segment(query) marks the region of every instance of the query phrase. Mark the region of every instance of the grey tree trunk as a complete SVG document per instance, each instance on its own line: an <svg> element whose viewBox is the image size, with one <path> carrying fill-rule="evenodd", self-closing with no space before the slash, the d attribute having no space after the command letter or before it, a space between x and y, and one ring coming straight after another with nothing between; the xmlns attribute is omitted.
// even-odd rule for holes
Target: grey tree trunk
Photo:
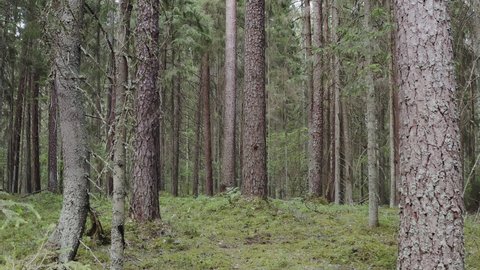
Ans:
<svg viewBox="0 0 480 270"><path fill-rule="evenodd" d="M236 0L226 0L226 34L225 57L225 94L224 117L224 121L222 157L222 183L220 191L223 191L227 188L235 187L235 155L236 157L235 148L236 136L235 132L236 114Z"/></svg>
<svg viewBox="0 0 480 270"><path fill-rule="evenodd" d="M366 117L367 135L368 175L369 201L369 226L374 227L378 226L378 214L379 192L379 185L378 181L379 177L378 162L379 164L378 149L378 139L377 137L378 125L376 109L376 97L372 74L370 70L371 60L372 57L369 51L365 56L365 60L366 78L365 78L367 101ZM371 9L370 4L370 0L365 0L364 27L368 34L372 31L370 21L370 15ZM367 46L372 43L367 39Z"/></svg>
<svg viewBox="0 0 480 270"><path fill-rule="evenodd" d="M322 76L322 55L318 52L313 55L313 90L311 104L311 117L309 127L309 134L310 138L309 143L309 192L311 196L318 197L322 195L322 171L323 149L323 127L324 123L323 118L323 101ZM311 2L312 6L313 33L312 38L313 47L317 49L322 47L322 5L321 0L314 0ZM309 5L304 8L308 9Z"/></svg>
<svg viewBox="0 0 480 270"><path fill-rule="evenodd" d="M160 116L159 103L160 99L157 87L156 88L159 67L158 48L158 42L159 30L158 26L159 14L159 0L141 0L137 1L138 11L136 34L137 39L136 54L138 61L138 66L136 76L136 80L138 80L135 105L136 111L135 146L133 177L134 177L133 186L132 205L133 217L136 221L143 222L160 218L160 214L158 196L158 190L157 186L158 182L157 158L156 143L158 132L158 120Z"/></svg>
<svg viewBox="0 0 480 270"><path fill-rule="evenodd" d="M213 181L212 158L212 141L211 130L210 107L210 82L209 55L208 51L203 53L201 61L201 76L200 80L201 88L201 92L203 104L203 116L204 130L203 128L205 145L204 149L205 161L205 193L209 196L213 196Z"/></svg>
<svg viewBox="0 0 480 270"><path fill-rule="evenodd" d="M111 243L111 248L110 252L111 260L111 269L123 269L125 241L124 236L125 204L125 190L126 152L125 144L126 140L126 109L125 105L126 99L126 87L128 84L128 66L127 62L128 48L128 38L130 18L130 0L122 0L117 5L116 27L115 54L116 67L115 74L115 93L116 97L115 112L116 119L115 124L116 129L114 142L113 173L112 216Z"/></svg>
<svg viewBox="0 0 480 270"><path fill-rule="evenodd" d="M344 184L345 188L344 203L349 205L353 205L353 162L352 147L350 126L348 117L349 113L349 109L348 105L347 98L344 97L342 105L342 116L344 147L345 168L344 175Z"/></svg>
<svg viewBox="0 0 480 270"><path fill-rule="evenodd" d="M48 190L51 192L58 192L57 167L57 111L58 105L56 83L56 75L54 72L53 76L53 80L51 84L49 111L48 129L49 133L48 138Z"/></svg>
<svg viewBox="0 0 480 270"><path fill-rule="evenodd" d="M71 261L75 257L84 228L88 210L87 177L88 168L86 160L88 152L87 145L86 123L84 114L83 97L82 93L79 89L80 75L80 50L84 0L67 0L60 3L58 14L61 26L56 34L54 53L54 66L56 77L55 81L58 92L59 118L64 159L64 177L63 204L57 228L51 238L52 243L59 243L61 252L59 256L59 262Z"/></svg>
<svg viewBox="0 0 480 270"><path fill-rule="evenodd" d="M456 99L456 85L453 58L453 49L450 25L450 19L446 1L437 1L429 0L413 5L407 0L396 0L394 4L395 18L397 27L395 45L396 79L399 87L400 119L399 135L400 167L401 183L399 244L398 249L397 269L464 269L464 244L463 227L464 223L463 180L460 148L459 115Z"/></svg>
<svg viewBox="0 0 480 270"><path fill-rule="evenodd" d="M39 101L39 94L40 90L39 81L39 76L36 72L33 77L32 95L31 112L31 126L32 134L31 132L32 155L32 165L31 170L33 191L38 193L41 189L40 168L40 152L39 131L40 115L39 108L40 110Z"/></svg>
<svg viewBox="0 0 480 270"><path fill-rule="evenodd" d="M265 81L265 0L251 0L246 3L245 20L245 82L243 110L244 111L243 134L243 166L242 170L243 180L243 194L247 196L251 196L267 198L267 186L268 182L267 177L266 162L267 158L266 139L266 104Z"/></svg>
<svg viewBox="0 0 480 270"><path fill-rule="evenodd" d="M336 53L333 53L332 58L332 72L334 107L334 114L333 118L334 124L334 188L334 200L335 204L340 204L341 196L341 185L340 172L341 168L340 163L340 128L341 130L340 121L340 62L338 57ZM332 23L331 32L332 38L331 42L336 45L338 41L338 36L337 34L339 21L338 14L338 5L337 0L332 0Z"/></svg>

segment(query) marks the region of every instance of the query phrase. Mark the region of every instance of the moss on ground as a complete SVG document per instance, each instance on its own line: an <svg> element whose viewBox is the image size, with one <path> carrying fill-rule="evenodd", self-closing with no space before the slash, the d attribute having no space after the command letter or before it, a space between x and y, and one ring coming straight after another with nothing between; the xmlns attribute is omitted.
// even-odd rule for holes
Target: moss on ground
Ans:
<svg viewBox="0 0 480 270"><path fill-rule="evenodd" d="M297 199L286 201L272 200L268 202L242 199L238 196L219 197L175 198L165 195L161 199L162 221L139 225L128 220L126 226L126 269L394 269L396 253L397 210L384 208L380 210L380 228L370 229L367 225L367 206L334 206L312 201L307 202ZM0 232L0 268L11 269L34 268L41 265L51 266L53 256L42 247L57 221L61 206L61 197L48 192L23 198L4 195L0 199L13 200L33 205L41 217L39 221L32 212L16 209L27 222L16 227L12 223ZM76 262L69 265L71 269L101 269L109 265L109 246L95 243L84 236ZM480 221L474 216L468 216L465 229L467 269L479 269L480 261ZM98 212L105 230L109 234L111 218L111 203L105 198L91 198L91 204ZM5 217L0 215L0 224Z"/></svg>

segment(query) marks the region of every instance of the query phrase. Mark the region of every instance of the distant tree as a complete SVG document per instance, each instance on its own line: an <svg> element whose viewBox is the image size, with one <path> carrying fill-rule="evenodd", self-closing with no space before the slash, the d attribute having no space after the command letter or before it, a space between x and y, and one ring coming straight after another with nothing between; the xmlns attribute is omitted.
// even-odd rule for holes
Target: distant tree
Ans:
<svg viewBox="0 0 480 270"><path fill-rule="evenodd" d="M322 196L322 173L323 141L323 124L324 126L323 106L322 70L322 55L317 51L313 56L313 88L311 96L311 106L309 130L310 135L309 146L309 172L308 176L309 182L309 193L313 196ZM316 49L322 47L322 17L323 13L321 0L312 0L312 23L313 27L312 46ZM304 7L309 10L309 4Z"/></svg>
<svg viewBox="0 0 480 270"><path fill-rule="evenodd" d="M376 108L377 104L372 72L370 67L372 63L370 51L365 56L364 64L366 71L366 76L365 80L366 88L366 114L367 138L368 173L369 203L369 226L374 227L378 226L378 215L379 193L379 170L378 165L379 161L378 146L378 124ZM368 34L372 31L370 19L371 7L370 0L365 0L364 4L365 10L363 25ZM367 46L370 47L371 43L367 37Z"/></svg>
<svg viewBox="0 0 480 270"><path fill-rule="evenodd" d="M225 51L225 89L224 112L224 119L222 165L222 184L221 191L227 188L233 187L235 184L235 159L236 155L235 151L236 141L235 127L236 119L236 47L236 0L226 0L226 28Z"/></svg>
<svg viewBox="0 0 480 270"><path fill-rule="evenodd" d="M201 92L203 104L203 125L204 138L205 147L204 145L205 163L205 193L209 196L213 196L213 184L212 157L212 139L211 132L210 99L210 80L209 55L208 51L205 51L202 56L201 63L201 76L200 80L201 88Z"/></svg>
<svg viewBox="0 0 480 270"><path fill-rule="evenodd" d="M446 1L429 1L413 4L406 0L396 0L394 4L394 11L397 28L395 46L396 79L399 87L400 117L400 174L402 178L400 204L400 224L397 269L464 269L464 240L463 231L464 219L462 161L460 148L459 113L457 105L453 55L453 46L450 31L450 17Z"/></svg>
<svg viewBox="0 0 480 270"><path fill-rule="evenodd" d="M57 192L59 191L57 175L57 128L58 126L57 121L57 117L58 99L57 94L56 75L54 71L52 77L52 82L50 88L49 116L48 123L48 190L51 192Z"/></svg>
<svg viewBox="0 0 480 270"><path fill-rule="evenodd" d="M143 222L155 219L160 218L157 182L158 177L157 172L157 159L156 143L158 132L158 119L160 115L159 105L160 97L156 86L159 67L158 48L158 44L159 28L158 24L159 16L159 0L140 0L136 3L138 8L137 15L136 38L136 56L138 60L138 64L136 76L137 82L135 109L136 113L135 142L133 177L132 211L133 217L136 221Z"/></svg>
<svg viewBox="0 0 480 270"><path fill-rule="evenodd" d="M244 111L243 134L243 194L247 196L254 196L266 198L267 194L267 179L266 162L267 158L266 139L266 109L265 86L265 0L252 0L246 2L245 19L245 82L243 110Z"/></svg>

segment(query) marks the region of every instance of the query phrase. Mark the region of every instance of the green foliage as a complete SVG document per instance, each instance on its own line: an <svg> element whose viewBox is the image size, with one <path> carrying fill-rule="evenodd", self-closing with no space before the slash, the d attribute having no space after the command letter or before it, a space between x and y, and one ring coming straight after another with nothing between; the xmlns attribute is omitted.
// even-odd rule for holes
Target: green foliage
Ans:
<svg viewBox="0 0 480 270"><path fill-rule="evenodd" d="M128 219L126 225L126 269L154 269L160 265L166 269L346 269L394 269L397 250L396 238L398 223L397 210L380 208L380 228L369 229L367 223L368 210L366 206L341 206L325 205L321 202L294 199L289 201L248 199L239 196L238 190L233 189L217 197L174 198L164 194L161 199L162 220L139 225ZM0 230L0 267L9 269L34 268L42 265L46 268L55 266L52 255L42 248L58 216L61 205L61 197L46 192L23 199L8 197L16 202L31 204L43 218L38 219L28 212L21 215L29 222L13 230ZM68 265L69 269L101 269L109 264L109 246L94 245L84 236L76 262ZM469 216L466 220L465 232L467 269L475 269L480 263L480 226L476 216ZM98 211L103 227L109 232L111 217L111 205L108 199L95 199L90 203Z"/></svg>
<svg viewBox="0 0 480 270"><path fill-rule="evenodd" d="M21 224L24 224L28 222L21 216L27 211L34 214L37 219L41 219L41 217L31 204L22 203L13 201L8 199L0 199L0 212L4 215L5 220L0 228L1 231L7 228L9 224L14 224L17 229ZM0 191L0 196L4 196L7 194Z"/></svg>

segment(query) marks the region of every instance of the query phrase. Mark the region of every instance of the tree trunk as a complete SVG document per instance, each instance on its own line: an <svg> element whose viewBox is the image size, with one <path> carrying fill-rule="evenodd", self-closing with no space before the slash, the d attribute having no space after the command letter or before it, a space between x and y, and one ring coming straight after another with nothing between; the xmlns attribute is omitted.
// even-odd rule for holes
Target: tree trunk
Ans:
<svg viewBox="0 0 480 270"><path fill-rule="evenodd" d="M310 138L309 143L309 192L311 196L318 197L322 195L322 171L323 149L323 128L324 124L323 117L323 101L322 76L322 58L321 54L317 52L313 57L313 89L311 105L311 119L309 127ZM321 0L312 0L313 35L312 41L315 48L322 48L322 15L323 13ZM309 5L304 8L309 9Z"/></svg>
<svg viewBox="0 0 480 270"><path fill-rule="evenodd" d="M353 162L352 147L350 126L348 117L349 115L349 109L347 99L348 98L344 97L342 107L343 111L342 112L343 135L344 143L344 156L345 160L344 183L345 188L344 203L352 206L353 202L353 176L352 171L353 173Z"/></svg>
<svg viewBox="0 0 480 270"><path fill-rule="evenodd" d="M333 118L334 122L334 186L334 200L335 204L340 204L341 196L341 184L340 173L341 169L340 164L340 128L341 130L340 116L340 62L336 53L333 53L332 58L332 71L334 103L334 114ZM333 0L332 5L332 28L331 26L332 42L335 47L338 41L337 33L338 29L339 20L338 15L338 5L337 0Z"/></svg>
<svg viewBox="0 0 480 270"><path fill-rule="evenodd" d="M63 204L58 225L51 239L56 244L59 240L61 252L59 256L59 262L71 261L75 257L84 228L88 210L87 177L87 137L83 103L83 96L79 88L81 29L83 21L84 0L67 0L60 5L58 16L62 25L57 36L54 60L54 64L56 75L56 88L58 92L58 100L60 115L60 126L64 159L64 179Z"/></svg>
<svg viewBox="0 0 480 270"><path fill-rule="evenodd" d="M115 112L116 119L115 124L116 129L114 143L114 153L112 211L111 249L110 253L111 259L111 269L123 269L125 242L124 235L125 209L126 151L125 142L126 144L126 123L127 113L125 105L126 101L126 87L128 84L128 66L127 62L128 50L128 37L131 11L130 0L123 0L117 4L116 26L115 59L116 63L115 78L115 93L116 97Z"/></svg>
<svg viewBox="0 0 480 270"><path fill-rule="evenodd" d="M13 133L11 138L12 142L12 161L10 171L11 172L9 180L10 188L10 192L15 193L19 192L18 187L19 174L20 156L20 149L21 135L23 115L24 99L26 84L27 76L25 67L20 75L18 90L16 102L15 117L12 133Z"/></svg>
<svg viewBox="0 0 480 270"><path fill-rule="evenodd" d="M226 33L225 56L225 94L224 119L222 165L222 184L220 190L222 192L229 188L234 187L236 182L235 173L235 147L236 137L235 133L236 111L236 0L226 0Z"/></svg>
<svg viewBox="0 0 480 270"><path fill-rule="evenodd" d="M378 226L378 211L379 193L378 172L378 137L377 139L378 123L376 113L376 98L374 84L370 68L372 55L368 52L365 56L365 62L366 76L365 80L367 92L367 105L366 103L367 110L366 115L367 137L368 174L369 202L369 226L374 227ZM370 0L365 0L364 27L368 35L372 30L370 24L370 15L371 9L370 4ZM367 45L370 46L371 42L367 40Z"/></svg>
<svg viewBox="0 0 480 270"><path fill-rule="evenodd" d="M176 74L172 79L172 114L173 118L171 123L172 123L172 196L178 196L179 182L179 171L180 139L180 123L181 119L180 110L180 102L181 92L180 75ZM174 63L176 54L172 53L172 63Z"/></svg>
<svg viewBox="0 0 480 270"><path fill-rule="evenodd" d="M267 158L266 139L266 115L265 70L265 4L264 0L251 0L246 3L245 20L245 73L244 106L243 159L243 194L247 196L267 197L267 177L266 162Z"/></svg>
<svg viewBox="0 0 480 270"><path fill-rule="evenodd" d="M158 51L158 40L159 30L158 26L159 10L159 0L139 0L137 4L138 6L138 18L136 32L137 41L136 54L138 61L138 67L136 77L138 81L136 96L136 112L135 147L133 177L134 177L133 186L132 205L133 217L136 221L141 222L149 221L160 217L157 182L157 153L155 148L158 132L158 120L160 116L159 103L159 94L156 86L159 66Z"/></svg>
<svg viewBox="0 0 480 270"><path fill-rule="evenodd" d="M32 169L31 171L32 166L31 161L32 161L31 148L31 98L33 90L33 74L29 72L28 79L27 94L25 98L24 104L25 108L24 113L24 144L23 142L24 156L22 157L24 164L24 174L21 178L23 183L22 184L22 193L26 194L30 194L32 191Z"/></svg>
<svg viewBox="0 0 480 270"><path fill-rule="evenodd" d="M202 112L201 108L202 100L199 95L197 106L196 116L195 117L196 121L195 123L196 127L195 138L194 161L193 176L193 195L198 198L199 190L199 161L200 151L201 145L200 147L201 133L200 135L201 129L201 112ZM200 90L199 93L201 94Z"/></svg>
<svg viewBox="0 0 480 270"><path fill-rule="evenodd" d="M210 108L210 81L209 56L208 51L203 53L201 63L201 91L203 103L203 116L204 130L203 128L205 145L204 149L205 161L205 191L207 196L213 196L213 186L212 163L212 142L211 131Z"/></svg>
<svg viewBox="0 0 480 270"><path fill-rule="evenodd" d="M39 158L40 154L39 149L39 107L38 103L39 97L39 77L37 73L33 77L33 81L31 105L31 128L32 132L31 136L32 150L32 177L33 191L37 192L41 190L40 172L40 162Z"/></svg>
<svg viewBox="0 0 480 270"><path fill-rule="evenodd" d="M56 83L56 75L54 71L51 87L49 110L48 131L49 129L48 140L48 190L55 193L59 191L57 177L57 111L58 105Z"/></svg>
<svg viewBox="0 0 480 270"><path fill-rule="evenodd" d="M450 20L446 1L429 1L413 5L408 0L398 0L394 2L395 18L398 29L396 33L395 47L396 77L399 88L400 114L401 123L399 129L400 143L399 147L401 184L399 246L398 250L397 269L464 269L464 246L463 227L464 223L463 180L460 150L459 115L456 99L456 90Z"/></svg>

